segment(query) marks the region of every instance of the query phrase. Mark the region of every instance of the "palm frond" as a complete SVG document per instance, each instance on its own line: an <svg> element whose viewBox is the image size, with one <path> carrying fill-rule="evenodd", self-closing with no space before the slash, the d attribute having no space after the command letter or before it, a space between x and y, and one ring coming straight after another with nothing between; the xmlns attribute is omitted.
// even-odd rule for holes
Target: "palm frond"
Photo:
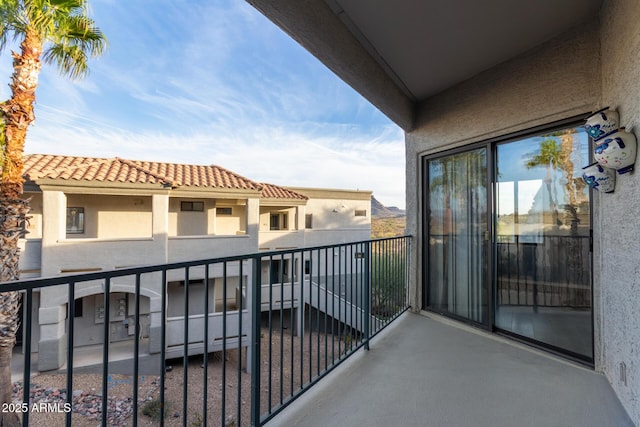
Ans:
<svg viewBox="0 0 640 427"><path fill-rule="evenodd" d="M6 47L7 37L10 32L12 32L13 24L16 20L16 13L19 9L19 5L18 0L0 0L0 52Z"/></svg>
<svg viewBox="0 0 640 427"><path fill-rule="evenodd" d="M44 48L43 60L48 63L56 65L61 73L72 78L84 77L88 73L87 58L99 56L105 51L107 44L105 36L95 23L87 14L87 0L0 0L0 51L5 47L8 35L13 35L16 40L23 40L26 34L34 35L41 41Z"/></svg>
<svg viewBox="0 0 640 427"><path fill-rule="evenodd" d="M67 18L64 22L59 25L56 32L56 36L52 40L53 42L78 46L87 52L88 56L93 57L98 56L103 53L106 47L106 40L102 32L95 24L93 20L85 16L73 16Z"/></svg>
<svg viewBox="0 0 640 427"><path fill-rule="evenodd" d="M76 45L55 44L48 48L43 55L43 60L47 63L56 65L60 73L68 76L73 79L81 78L87 75L88 71L88 57L86 53L80 46Z"/></svg>

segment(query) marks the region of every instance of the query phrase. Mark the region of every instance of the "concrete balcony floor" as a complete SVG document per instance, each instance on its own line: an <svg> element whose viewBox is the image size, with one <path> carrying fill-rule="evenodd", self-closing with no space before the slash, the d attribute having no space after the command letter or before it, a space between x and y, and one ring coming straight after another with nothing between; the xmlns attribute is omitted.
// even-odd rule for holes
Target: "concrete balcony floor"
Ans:
<svg viewBox="0 0 640 427"><path fill-rule="evenodd" d="M374 339L368 352L361 350L268 423L269 426L415 426L599 426L634 426L604 376L593 371L535 349L433 316L405 314Z"/></svg>

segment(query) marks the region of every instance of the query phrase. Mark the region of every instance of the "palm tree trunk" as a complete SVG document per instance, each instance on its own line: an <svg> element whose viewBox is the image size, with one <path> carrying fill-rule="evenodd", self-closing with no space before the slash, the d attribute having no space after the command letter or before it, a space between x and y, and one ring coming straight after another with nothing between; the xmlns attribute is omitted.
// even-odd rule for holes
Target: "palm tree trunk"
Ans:
<svg viewBox="0 0 640 427"><path fill-rule="evenodd" d="M0 272L0 282L19 279L19 251L18 242L24 233L24 227L29 207L28 201L21 200L23 177L23 152L27 129L35 119L33 107L41 64L42 44L39 38L33 34L27 33L21 45L21 54L12 53L14 71L11 84L12 98L0 106L4 127L4 138L0 141L2 146L0 193L0 260L2 264ZM11 358L19 324L18 313L20 305L18 292L0 293L0 403L12 403ZM0 412L0 427L19 425L16 413Z"/></svg>
<svg viewBox="0 0 640 427"><path fill-rule="evenodd" d="M0 283L19 279L19 253L18 240L24 235L24 227L30 204L25 200L2 197L0 201L0 260L2 264L0 268ZM19 325L18 313L20 305L20 294L14 291L0 293L0 404L12 403L11 358L16 339L16 335ZM0 426L10 426L19 425L17 414L4 411L0 413ZM0 185L0 195L4 189L4 185Z"/></svg>

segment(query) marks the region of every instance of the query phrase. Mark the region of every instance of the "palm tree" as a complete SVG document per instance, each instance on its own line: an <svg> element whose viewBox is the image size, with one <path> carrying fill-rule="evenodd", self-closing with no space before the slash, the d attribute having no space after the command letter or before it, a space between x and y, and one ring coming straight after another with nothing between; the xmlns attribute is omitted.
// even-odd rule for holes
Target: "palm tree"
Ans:
<svg viewBox="0 0 640 427"><path fill-rule="evenodd" d="M561 162L561 149L554 138L549 138L540 142L539 148L538 152L530 153L524 165L529 169L542 166L546 168L546 176L544 181L546 185L550 201L550 207L552 211L554 225L560 225L559 216L557 206L557 196L555 188L552 184L553 178L553 171L557 170Z"/></svg>
<svg viewBox="0 0 640 427"><path fill-rule="evenodd" d="M9 35L20 42L20 52L12 52L13 62L13 73L10 85L11 98L0 104L0 262L0 282L18 279L19 272L18 263L19 258L18 239L22 237L28 208L28 201L22 200L23 184L23 150L28 126L35 120L34 111L35 94L42 61L57 65L59 72L74 79L85 76L88 71L88 58L100 55L106 47L106 39L92 19L87 16L87 0L0 0L0 50L4 50ZM0 292L0 403L10 403L12 390L10 364L18 323L19 296L17 292ZM17 415L4 412L0 414L0 426L10 425L17 422Z"/></svg>
<svg viewBox="0 0 640 427"><path fill-rule="evenodd" d="M546 167L545 183L549 192L550 204L555 216L554 221L559 225L564 222L569 223L572 235L576 235L579 219L576 210L579 204L584 198L584 190L586 185L583 180L574 178L574 165L571 155L573 149L574 131L571 129L550 134L548 139L541 140L538 151L528 154L525 164L528 169L539 167ZM559 221L557 207L557 192L556 187L552 186L553 172L559 169L565 174L564 194L569 203L564 205L566 221Z"/></svg>

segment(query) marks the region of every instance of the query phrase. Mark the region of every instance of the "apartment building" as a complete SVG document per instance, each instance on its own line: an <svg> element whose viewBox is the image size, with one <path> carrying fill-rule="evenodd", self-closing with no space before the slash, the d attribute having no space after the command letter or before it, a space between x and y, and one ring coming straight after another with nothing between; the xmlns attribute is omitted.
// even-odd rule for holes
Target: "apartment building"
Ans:
<svg viewBox="0 0 640 427"><path fill-rule="evenodd" d="M371 191L289 188L256 182L221 167L127 160L119 158L95 158L34 154L25 157L25 196L31 199L31 218L27 226L27 235L21 242L22 252L20 264L22 278L114 270L135 266L174 263L274 250L369 239ZM209 279L210 321L214 327L225 311L230 325L236 325L234 318L247 316L246 310L239 311L252 273L250 266L238 262L227 265L225 273L218 265L205 274L204 269L190 271L189 277L168 270L166 278L167 300L166 348L168 357L183 355L185 313L188 309L189 329L203 329L204 315L205 276ZM39 370L56 369L64 364L66 345L67 289L46 288L34 295L33 349L40 353ZM104 282L96 281L75 289L75 331L75 346L102 344L105 318ZM110 282L110 297L108 302L110 342L133 340L135 333L133 321L135 281L130 277ZM145 352L160 352L162 277L153 275L141 278L140 327ZM294 259L280 266L281 275L262 279L285 282L294 262L298 271L304 260ZM202 341L189 344L189 353L202 352ZM238 331L235 345L246 340L248 331ZM210 348L213 352L223 344L214 338Z"/></svg>

